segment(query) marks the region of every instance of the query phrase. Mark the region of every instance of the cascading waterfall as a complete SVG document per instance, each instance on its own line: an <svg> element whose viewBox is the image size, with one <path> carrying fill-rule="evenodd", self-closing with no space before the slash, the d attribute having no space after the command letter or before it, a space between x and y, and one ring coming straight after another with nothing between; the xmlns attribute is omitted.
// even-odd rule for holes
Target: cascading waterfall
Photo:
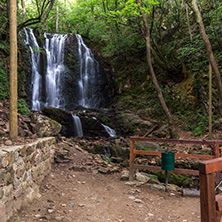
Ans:
<svg viewBox="0 0 222 222"><path fill-rule="evenodd" d="M105 129L107 133L108 133L110 137L115 137L116 135L116 134L115 130L111 129L109 126L102 124L101 124Z"/></svg>
<svg viewBox="0 0 222 222"><path fill-rule="evenodd" d="M44 42L43 49L45 50L47 61L46 69L41 65L43 56L41 56L40 48L32 29L28 30L24 29L26 37L25 42L31 50L32 70L32 110L39 111L43 109L44 107L49 106L65 110L67 109L72 110L77 106L81 106L87 108L94 108L98 107L103 99L101 93L104 89L104 83L101 77L99 64L94 57L91 51L84 42L81 36L77 34L75 35L77 40L78 54L74 59L76 68L72 75L78 78L76 85L72 85L73 87L75 98L69 95L68 99L64 93L68 91L65 87L70 85L70 80L77 78L75 77L70 78L71 75L67 75L68 70L64 64L65 43L68 35L50 34L44 34ZM80 118L72 113L75 132L76 132L76 137L83 137L83 132ZM110 136L116 136L116 131L103 124L102 125ZM77 85L78 90L74 90ZM77 67L76 64L80 64Z"/></svg>
<svg viewBox="0 0 222 222"><path fill-rule="evenodd" d="M62 79L65 72L64 59L64 53L65 41L67 37L67 35L62 35L54 34L50 40L47 35L48 34L44 34L45 39L44 48L46 52L47 58L46 80L46 104L44 105L57 108L64 109L65 105L64 97L63 96L61 91L62 89Z"/></svg>
<svg viewBox="0 0 222 222"><path fill-rule="evenodd" d="M83 133L82 126L80 118L76 115L74 114L72 114L74 126L75 135L73 136L78 137L83 137Z"/></svg>
<svg viewBox="0 0 222 222"><path fill-rule="evenodd" d="M42 77L40 74L40 51L39 46L36 39L32 29L29 30L29 34L28 32L25 28L24 30L26 37L25 43L28 45L31 52L32 68L32 110L36 111L40 110L43 105L41 101L41 97L42 81Z"/></svg>
<svg viewBox="0 0 222 222"><path fill-rule="evenodd" d="M104 124L101 123L101 124L109 135L111 137L115 137L116 135L116 131L108 126ZM96 120L98 118L95 117L91 117Z"/></svg>
<svg viewBox="0 0 222 222"><path fill-rule="evenodd" d="M78 43L79 58L80 72L80 76L78 84L79 88L79 105L88 108L93 108L97 107L100 102L99 98L98 97L95 92L96 92L96 73L99 73L99 64L95 59L90 49L87 47L83 41L82 37L78 34L76 34L76 36Z"/></svg>

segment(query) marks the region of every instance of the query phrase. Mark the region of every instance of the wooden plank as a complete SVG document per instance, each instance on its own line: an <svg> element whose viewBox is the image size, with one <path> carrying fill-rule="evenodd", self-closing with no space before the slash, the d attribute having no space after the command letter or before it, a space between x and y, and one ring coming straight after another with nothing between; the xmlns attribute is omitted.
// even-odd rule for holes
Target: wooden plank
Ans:
<svg viewBox="0 0 222 222"><path fill-rule="evenodd" d="M217 215L217 222L221 222L222 212L216 211Z"/></svg>
<svg viewBox="0 0 222 222"><path fill-rule="evenodd" d="M218 158L216 159L209 160L202 162L200 162L199 165L199 171L204 174L209 174L220 171L222 170L222 158Z"/></svg>
<svg viewBox="0 0 222 222"><path fill-rule="evenodd" d="M213 159L214 157L210 155L206 155L192 154L177 153L175 153L175 157L187 158L196 159L204 159L202 160L208 159L206 160L210 159Z"/></svg>
<svg viewBox="0 0 222 222"><path fill-rule="evenodd" d="M129 179L131 182L134 178L134 160L136 155L133 153L134 145L134 141L130 140L130 154L129 169Z"/></svg>
<svg viewBox="0 0 222 222"><path fill-rule="evenodd" d="M215 198L216 200L216 210L218 211L222 211L222 194L218 194L218 196L217 194Z"/></svg>
<svg viewBox="0 0 222 222"><path fill-rule="evenodd" d="M157 156L161 156L161 152L154 151L150 151L138 150L133 150L133 153L137 155L139 154L144 155L150 155Z"/></svg>
<svg viewBox="0 0 222 222"><path fill-rule="evenodd" d="M176 169L171 172L173 172L177 174L190 175L199 176L199 171L198 170L184 169L176 168Z"/></svg>
<svg viewBox="0 0 222 222"><path fill-rule="evenodd" d="M157 171L163 171L160 166L156 166L146 165L142 165L134 164L134 166L135 168L143 170L144 169L152 170Z"/></svg>
<svg viewBox="0 0 222 222"><path fill-rule="evenodd" d="M214 182L215 174L209 174L207 175L200 173L200 188L201 214L201 222L217 222L216 206L215 201L215 187Z"/></svg>
<svg viewBox="0 0 222 222"><path fill-rule="evenodd" d="M214 157L210 155L206 155L192 154L176 153L175 152L175 157L187 158L196 159L204 159L202 160L208 159L206 160L210 159L213 159ZM139 154L144 155L150 155L157 156L161 156L161 152L153 151L136 150L135 150L133 150L133 153L137 155Z"/></svg>
<svg viewBox="0 0 222 222"><path fill-rule="evenodd" d="M214 147L213 151L214 151L215 158L219 158L220 156L219 148L219 144L215 144Z"/></svg>
<svg viewBox="0 0 222 222"><path fill-rule="evenodd" d="M214 141L208 140L192 140L178 139L180 140L176 139L168 139L156 138L140 137L130 137L130 140L137 141L145 141L143 142L147 141L154 142L167 143L184 144L203 145L207 145L222 144L222 141L218 140Z"/></svg>
<svg viewBox="0 0 222 222"><path fill-rule="evenodd" d="M180 174L189 175L194 175L198 176L199 175L199 171L197 170L183 169L177 168L174 170L169 172L171 172ZM162 170L160 166L154 166L146 165L142 165L134 164L134 168L142 170L146 169L156 171L165 171L163 170Z"/></svg>

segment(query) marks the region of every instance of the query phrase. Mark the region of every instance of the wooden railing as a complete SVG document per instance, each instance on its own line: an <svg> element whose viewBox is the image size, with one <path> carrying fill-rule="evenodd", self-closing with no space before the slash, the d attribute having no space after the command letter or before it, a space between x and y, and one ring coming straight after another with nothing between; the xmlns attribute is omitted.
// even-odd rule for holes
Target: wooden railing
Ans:
<svg viewBox="0 0 222 222"><path fill-rule="evenodd" d="M200 145L208 145L212 148L214 155L205 155L191 154L179 153L175 153L175 158L181 157L182 158L189 158L205 160L209 160L211 159L220 157L219 146L219 144L222 144L222 141L210 141L204 140L206 141L190 140L165 139L155 138L131 137L130 140L130 160L129 167L130 165L129 172L129 180L133 180L134 176L134 170L137 169L144 169L161 171L162 170L160 166L156 166L144 165L134 164L134 162L136 155L148 155L161 156L161 152L150 151L138 150L135 149L134 144L135 141L151 142L162 143L185 144ZM183 174L195 175L199 175L199 171L197 170L185 169L175 168L174 173Z"/></svg>
<svg viewBox="0 0 222 222"><path fill-rule="evenodd" d="M215 195L216 190L215 189L215 180L216 172L221 171L222 171L222 158L219 158L215 159L202 162L199 163L200 181L200 192L201 218L201 222L218 222L221 220L222 210L222 194Z"/></svg>

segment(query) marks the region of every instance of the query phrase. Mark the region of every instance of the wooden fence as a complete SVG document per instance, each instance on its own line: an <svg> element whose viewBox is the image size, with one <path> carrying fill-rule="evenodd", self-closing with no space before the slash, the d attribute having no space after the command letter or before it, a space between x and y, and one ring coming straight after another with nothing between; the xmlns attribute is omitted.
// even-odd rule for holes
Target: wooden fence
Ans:
<svg viewBox="0 0 222 222"><path fill-rule="evenodd" d="M181 144L204 145L208 145L212 148L214 155L205 155L191 154L179 153L175 153L175 158L190 158L195 159L208 160L220 157L219 146L219 144L222 144L222 141L210 141L206 140L202 141L195 140L191 140L169 139L153 138L135 137L131 137L130 140L130 153L129 174L129 180L133 180L134 176L134 173L135 169L144 169L160 171L162 170L160 166L154 166L146 165L134 164L134 161L136 157L136 155L146 155L161 156L161 152L139 150L135 149L134 142L136 141L149 142L164 143ZM197 170L185 169L175 168L172 172L180 174L199 175L199 171Z"/></svg>
<svg viewBox="0 0 222 222"><path fill-rule="evenodd" d="M135 141L149 142L164 143L183 144L200 145L207 145L211 146L214 155L199 155L193 154L175 153L175 158L179 157L184 158L191 158L195 159L208 160L199 163L199 170L182 169L176 168L171 172L182 174L199 175L200 183L200 195L201 217L201 222L220 222L222 215L222 194L216 194L216 189L215 182L218 183L221 178L222 164L222 158L220 158L219 144L222 144L222 141L212 141L184 140L166 139L152 138L130 137L130 162L129 179L133 181L134 173L134 169L145 169L162 171L161 167L157 166L149 166L145 165L133 164L137 154L138 155L148 155L161 156L161 152L138 150L135 149L134 144ZM220 181L219 185L222 184Z"/></svg>

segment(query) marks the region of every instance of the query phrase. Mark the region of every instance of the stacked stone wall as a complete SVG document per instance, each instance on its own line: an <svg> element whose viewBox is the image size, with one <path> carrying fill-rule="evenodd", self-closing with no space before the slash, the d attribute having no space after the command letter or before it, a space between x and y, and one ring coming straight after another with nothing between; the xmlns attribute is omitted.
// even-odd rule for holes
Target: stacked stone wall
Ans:
<svg viewBox="0 0 222 222"><path fill-rule="evenodd" d="M40 196L39 191L39 187L45 176L50 172L52 163L54 158L54 150L55 138L51 137L49 138L40 138L35 142L28 144L17 146L12 146L0 147L0 221L5 222L18 210L32 201L36 198Z"/></svg>

